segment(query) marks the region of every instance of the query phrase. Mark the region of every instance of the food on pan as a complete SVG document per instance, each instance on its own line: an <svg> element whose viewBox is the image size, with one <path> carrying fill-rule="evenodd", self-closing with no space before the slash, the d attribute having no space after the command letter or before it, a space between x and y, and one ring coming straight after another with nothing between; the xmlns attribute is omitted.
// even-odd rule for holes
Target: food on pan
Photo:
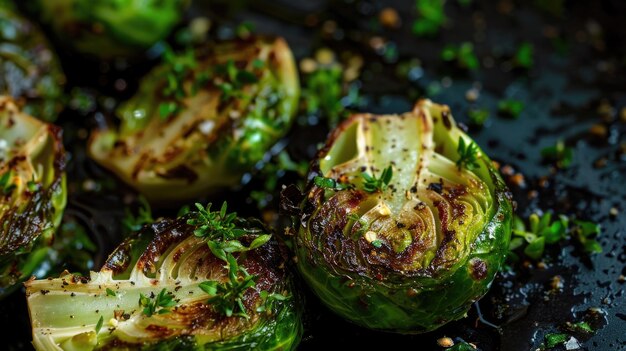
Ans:
<svg viewBox="0 0 626 351"><path fill-rule="evenodd" d="M33 274L44 275L59 258L52 246L65 208L67 196L65 166L66 157L59 128L28 115L20 110L12 98L0 95L0 224L0 297L5 297Z"/></svg>
<svg viewBox="0 0 626 351"><path fill-rule="evenodd" d="M284 39L257 39L224 43L178 54L169 53L165 55L165 62L156 68L144 78L136 95L119 108L120 128L94 130L89 147L92 158L138 190L153 202L180 201L201 196L239 184L242 175L251 169L280 138L285 135L294 118L299 96L299 80L291 52Z"/></svg>
<svg viewBox="0 0 626 351"><path fill-rule="evenodd" d="M435 329L450 321L463 318L471 305L485 294L505 259L509 244L512 203L504 183L488 157L456 124L448 107L421 99L412 111L399 115L355 114L335 129L313 163L309 176L309 184L299 215L300 226L295 239L298 267L306 282L327 306L341 316L363 327L401 333L420 333Z"/></svg>
<svg viewBox="0 0 626 351"><path fill-rule="evenodd" d="M198 205L198 210L173 220L165 219L144 227L140 232L123 242L112 254L99 272L92 272L89 278L67 273L56 279L31 280L25 283L33 331L33 344L37 350L103 350L118 349L165 350L291 350L298 344L302 331L299 306L286 263L286 256L278 243L258 221L244 220L226 212L226 206L216 212Z"/></svg>
<svg viewBox="0 0 626 351"><path fill-rule="evenodd" d="M31 3L41 20L47 24L64 44L80 52L104 59L133 56L146 50L159 41L165 39L183 16L184 12L190 1L184 0L59 0L52 1L46 0L36 0Z"/></svg>
<svg viewBox="0 0 626 351"><path fill-rule="evenodd" d="M65 83L65 77L57 57L41 30L34 24L19 14L15 9L12 2L4 0L0 0L0 94L10 96L25 103L24 112L46 121L54 121L57 117L62 108L63 87Z"/></svg>

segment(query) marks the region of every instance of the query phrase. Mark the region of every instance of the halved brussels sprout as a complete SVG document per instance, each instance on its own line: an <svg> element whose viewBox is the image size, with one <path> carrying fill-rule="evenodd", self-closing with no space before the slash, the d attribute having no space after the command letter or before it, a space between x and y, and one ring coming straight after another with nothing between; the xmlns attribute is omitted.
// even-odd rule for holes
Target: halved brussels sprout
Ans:
<svg viewBox="0 0 626 351"><path fill-rule="evenodd" d="M5 96L0 98L0 224L0 297L7 295L22 281L29 278L33 274L41 275L51 268L49 264L54 255L51 247L66 204L65 167L65 152L63 147L60 128L43 122L20 111L11 98Z"/></svg>
<svg viewBox="0 0 626 351"><path fill-rule="evenodd" d="M122 243L112 254L99 272L91 272L90 278L66 274L57 279L31 280L25 283L33 331L33 344L37 350L249 350L292 350L298 344L302 331L300 312L290 276L286 266L286 256L276 240L270 239L268 232L258 221L245 221L223 212L221 216L213 212L210 216L218 221L203 225L189 220L193 215L171 220L165 219L146 227L135 236ZM236 245L231 241L207 241L203 234L213 235L224 228L238 237Z"/></svg>
<svg viewBox="0 0 626 351"><path fill-rule="evenodd" d="M413 111L399 115L354 115L334 130L312 166L308 191L302 209L300 225L295 242L299 271L322 301L338 314L359 325L370 328L401 333L418 333L432 330L450 321L464 317L472 303L484 295L503 262L508 249L512 204L503 181L489 159L455 123L448 107L423 100L417 103Z"/></svg>
<svg viewBox="0 0 626 351"><path fill-rule="evenodd" d="M38 14L43 22L49 24L58 37L78 52L90 54L102 58L109 58L131 56L146 50L159 41L167 37L174 26L178 23L190 1L184 0L38 0L35 7Z"/></svg>
<svg viewBox="0 0 626 351"><path fill-rule="evenodd" d="M63 107L61 99L65 82L65 77L56 55L43 34L37 26L17 13L12 3L7 1L0 1L0 94L9 95L17 99L23 99L25 103L24 112L41 119L48 121L54 121Z"/></svg>
<svg viewBox="0 0 626 351"><path fill-rule="evenodd" d="M251 41L226 43L177 55L167 54L164 63L144 78L137 94L118 109L121 125L119 130L96 130L92 135L89 148L91 156L103 166L110 169L126 182L136 188L153 202L188 199L206 195L218 189L239 184L242 175L260 161L272 145L286 133L291 124L296 111L299 93L298 77L291 51L283 39L259 39Z"/></svg>

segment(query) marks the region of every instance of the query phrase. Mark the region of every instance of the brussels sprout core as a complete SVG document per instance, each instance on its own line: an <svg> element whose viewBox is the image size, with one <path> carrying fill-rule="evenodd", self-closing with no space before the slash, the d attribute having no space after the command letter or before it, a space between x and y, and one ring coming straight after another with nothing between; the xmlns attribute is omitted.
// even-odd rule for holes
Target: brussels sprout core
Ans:
<svg viewBox="0 0 626 351"><path fill-rule="evenodd" d="M296 243L299 269L312 288L329 307L342 316L364 327L404 333L417 333L432 330L449 321L463 317L471 304L485 293L504 259L510 237L511 202L505 195L505 186L488 158L456 125L447 107L422 99L409 114L381 116L366 114L352 116L334 131L313 166L311 178L322 177L334 180L338 186L324 188L319 181L310 184Z"/></svg>
<svg viewBox="0 0 626 351"><path fill-rule="evenodd" d="M61 138L60 128L43 122L21 112L11 98L0 95L0 224L0 297L12 291L18 283L26 279L33 273L42 274L48 266L39 267L54 256L51 247L55 232L60 223L66 203L65 174L65 154Z"/></svg>
<svg viewBox="0 0 626 351"><path fill-rule="evenodd" d="M249 42L232 42L179 55L167 55L165 63L156 69L145 78L136 96L122 106L118 112L122 123L119 131L107 130L95 131L90 144L90 153L95 160L113 171L125 181L135 187L153 202L188 199L208 194L218 189L238 184L244 172L249 171L264 155L275 142L286 133L293 119L299 95L298 79L292 55L285 41L281 39L273 40L260 39Z"/></svg>
<svg viewBox="0 0 626 351"><path fill-rule="evenodd" d="M228 263L215 255L205 239L194 234L194 230L208 229L187 224L189 216L173 220L163 220L145 228L135 236L121 244L112 254L99 272L91 272L90 278L66 274L57 279L31 280L25 283L33 331L33 344L37 350L108 350L112 349L171 350L291 350L297 345L302 329L299 312L282 251L275 240L265 241L260 247L231 254ZM268 232L257 222L235 219L232 229L237 230L240 244L250 248L255 239ZM235 301L245 314L228 313L230 303ZM270 301L269 296L277 297Z"/></svg>

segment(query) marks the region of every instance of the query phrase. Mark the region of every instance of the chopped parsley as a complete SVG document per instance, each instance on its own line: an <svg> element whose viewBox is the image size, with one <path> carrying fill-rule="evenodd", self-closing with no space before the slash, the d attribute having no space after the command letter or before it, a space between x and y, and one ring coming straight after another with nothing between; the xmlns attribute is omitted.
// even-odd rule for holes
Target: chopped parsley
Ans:
<svg viewBox="0 0 626 351"><path fill-rule="evenodd" d="M116 295L116 294L112 289L108 288L106 288L106 292L107 296L111 296L115 297Z"/></svg>
<svg viewBox="0 0 626 351"><path fill-rule="evenodd" d="M465 140L463 137L459 137L457 151L459 155L459 158L456 162L457 167L460 171L463 167L464 168L471 171L480 167L478 160L478 146L472 141L468 146L465 142Z"/></svg>
<svg viewBox="0 0 626 351"><path fill-rule="evenodd" d="M388 186L393 176L393 170L392 166L389 166L383 170L379 178L378 179L375 175L371 175L365 172L362 172L361 175L364 181L363 186L363 190L371 193L380 191L384 191Z"/></svg>

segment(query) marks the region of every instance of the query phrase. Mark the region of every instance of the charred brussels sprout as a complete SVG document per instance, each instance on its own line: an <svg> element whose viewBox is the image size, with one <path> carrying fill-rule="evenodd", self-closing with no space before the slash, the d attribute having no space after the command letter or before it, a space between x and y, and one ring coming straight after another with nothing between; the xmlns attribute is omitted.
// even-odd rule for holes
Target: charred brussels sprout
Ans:
<svg viewBox="0 0 626 351"><path fill-rule="evenodd" d="M92 272L90 278L75 276L67 274L53 280L31 280L25 283L33 331L33 344L37 350L288 350L295 348L300 339L302 327L290 276L286 268L286 256L279 245L257 221L247 221L236 218L234 214L224 215L224 209L219 212L200 212L173 220L163 220L146 227L136 235L122 243L112 254L99 272Z"/></svg>
<svg viewBox="0 0 626 351"><path fill-rule="evenodd" d="M418 333L432 330L450 321L464 317L472 303L484 295L506 256L509 241L512 206L504 184L488 157L455 124L448 107L421 100L412 111L401 115L354 115L335 130L313 164L310 176L311 180L301 214L301 224L295 240L299 268L304 278L324 303L341 316L363 327L402 333Z"/></svg>
<svg viewBox="0 0 626 351"><path fill-rule="evenodd" d="M49 24L54 32L64 43L73 47L76 51L93 55L97 57L108 58L123 56L131 56L149 48L157 42L165 38L179 21L189 1L184 0L36 0L36 10L43 22Z"/></svg>
<svg viewBox="0 0 626 351"><path fill-rule="evenodd" d="M0 298L13 291L17 284L35 273L41 275L48 267L43 262L50 262L55 255L51 247L66 204L65 171L65 154L61 138L61 129L45 123L19 111L15 103L8 97L0 97L0 224Z"/></svg>
<svg viewBox="0 0 626 351"><path fill-rule="evenodd" d="M41 119L48 121L54 121L62 108L62 97L65 78L57 58L43 34L34 24L18 14L9 1L0 1L0 94L9 95L17 99L23 99L25 103L24 112Z"/></svg>
<svg viewBox="0 0 626 351"><path fill-rule="evenodd" d="M153 202L188 199L208 194L217 189L237 185L242 175L260 161L271 146L286 133L292 122L296 110L299 93L298 79L291 51L283 39L270 40L260 39L249 42L233 42L176 55L168 52L164 63L145 77L137 94L117 110L122 123L118 130L99 130L94 132L90 144L90 155L99 163L113 171L122 179L136 188Z"/></svg>

